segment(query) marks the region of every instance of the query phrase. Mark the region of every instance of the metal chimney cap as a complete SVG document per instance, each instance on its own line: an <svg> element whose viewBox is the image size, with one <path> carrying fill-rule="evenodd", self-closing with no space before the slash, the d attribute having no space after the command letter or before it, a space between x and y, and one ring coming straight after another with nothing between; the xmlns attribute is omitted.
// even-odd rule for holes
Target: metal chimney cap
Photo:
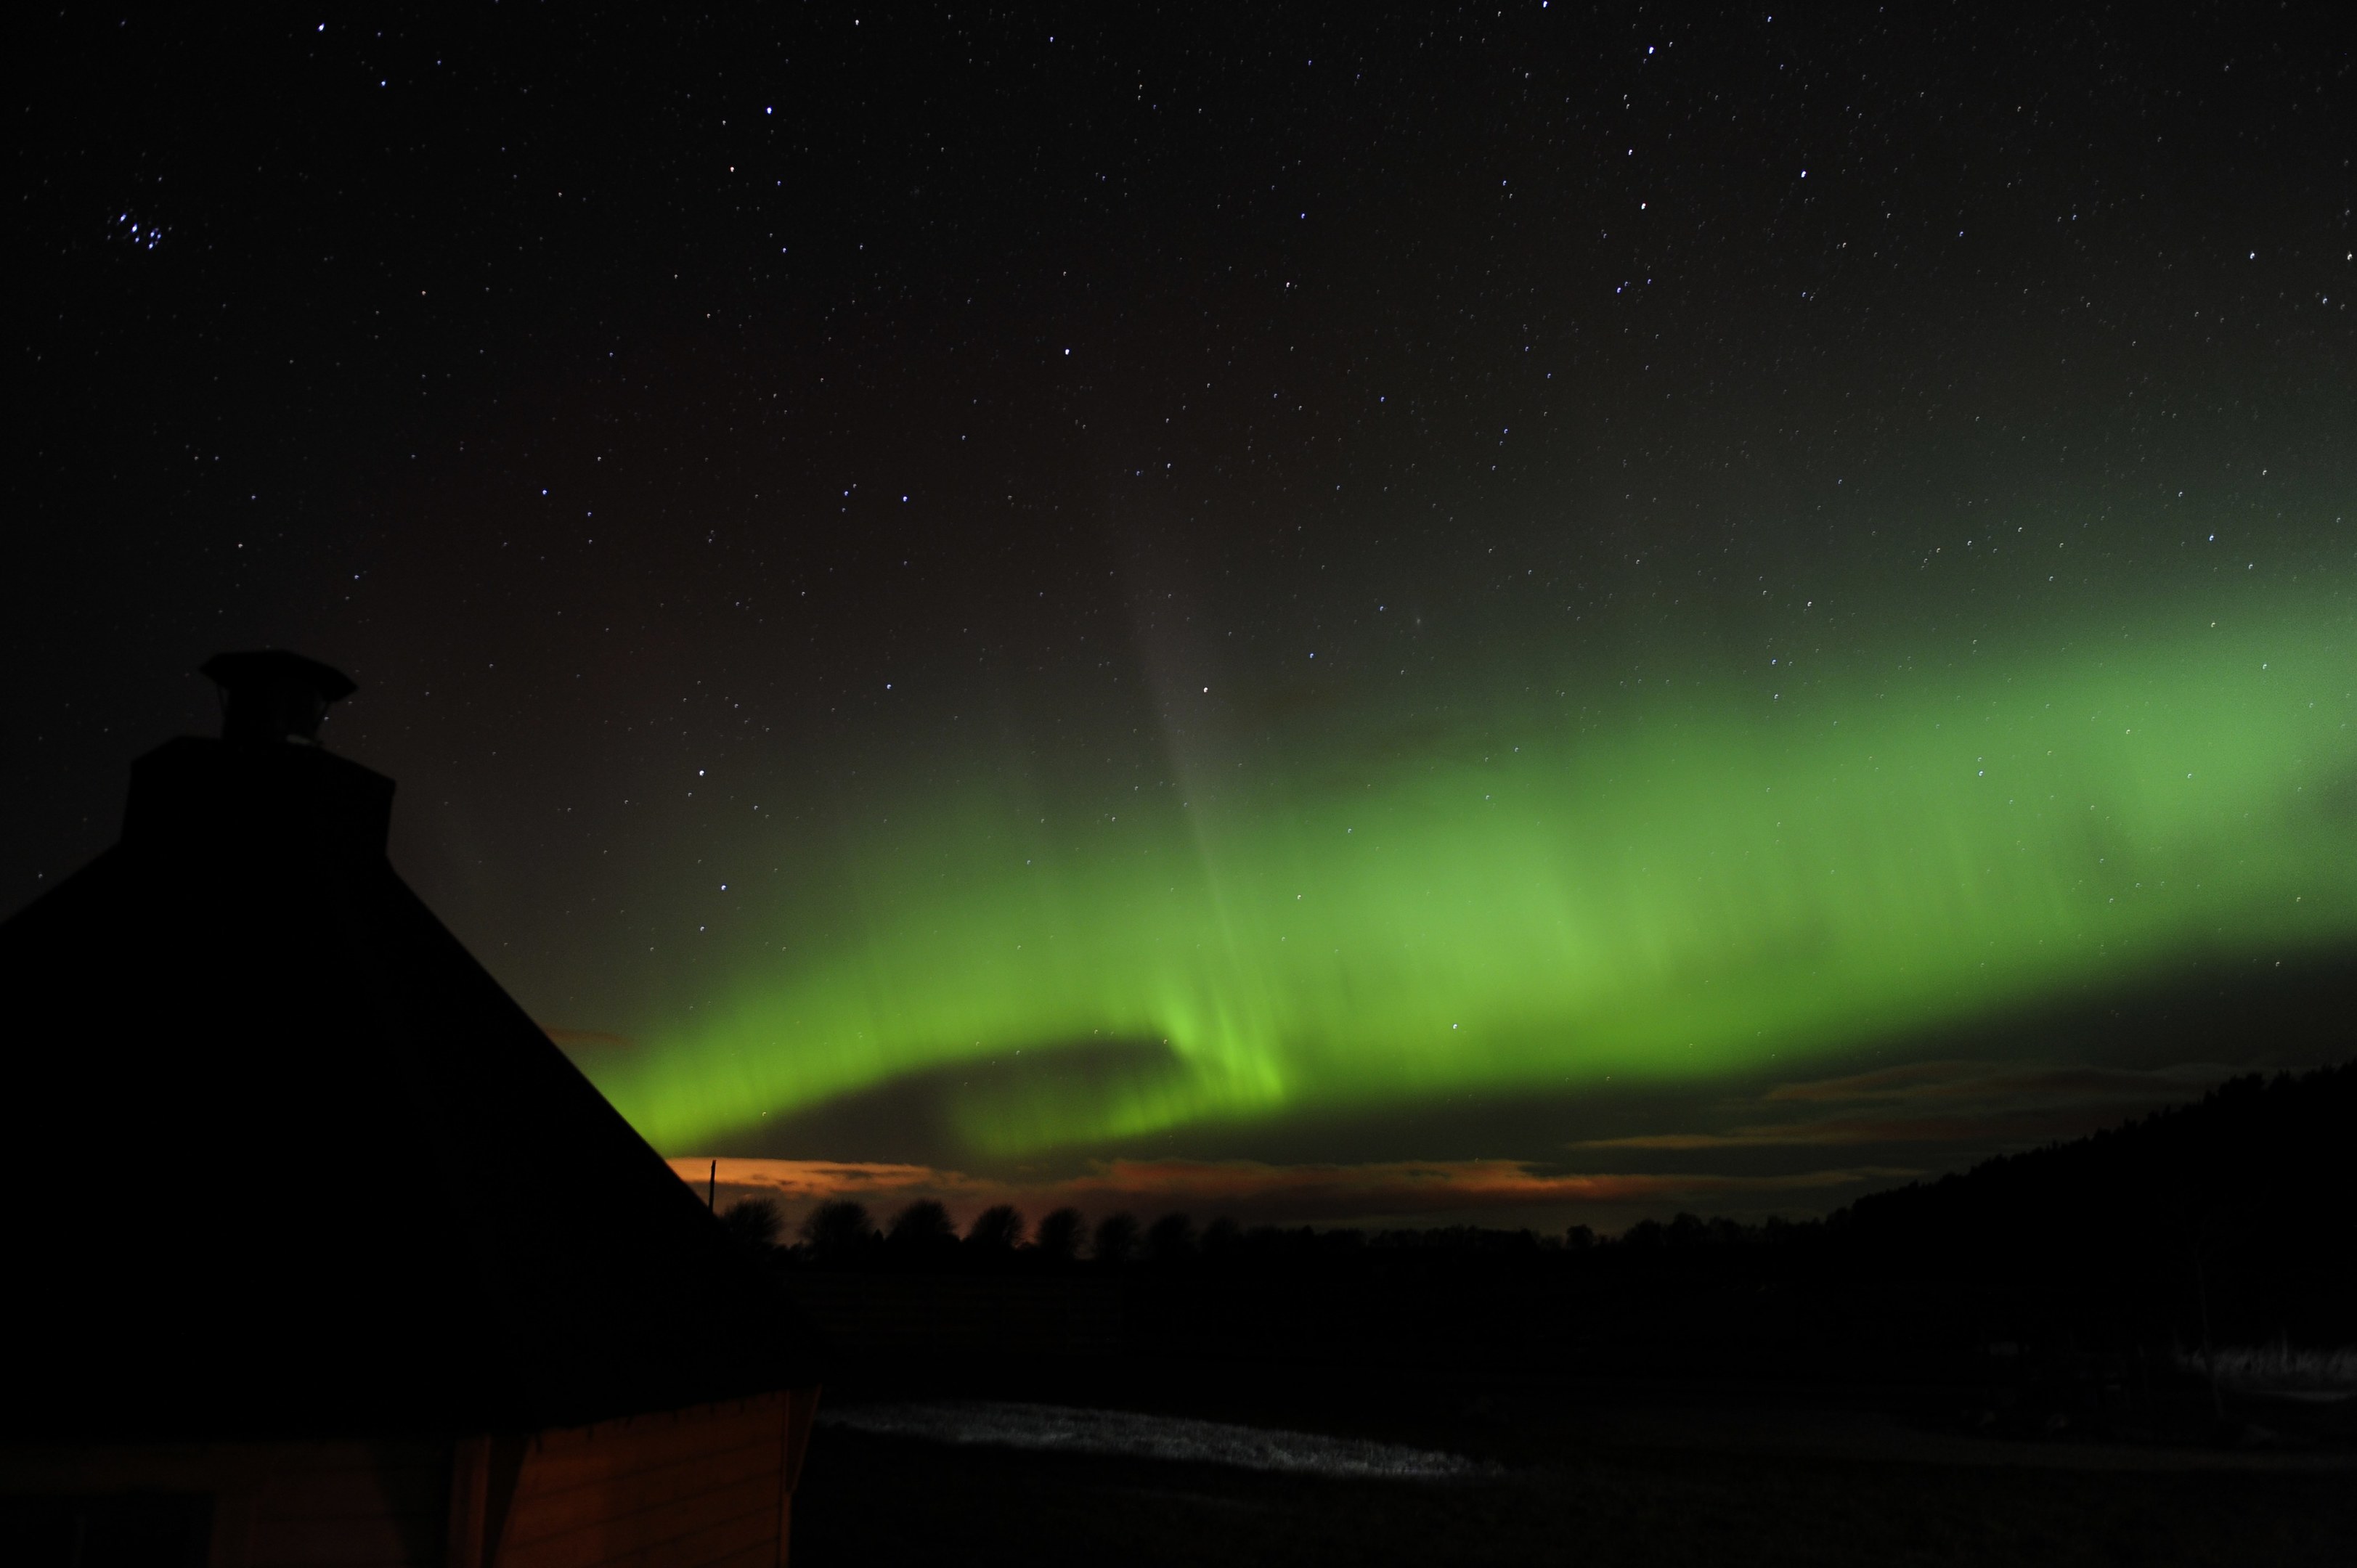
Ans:
<svg viewBox="0 0 2357 1568"><path fill-rule="evenodd" d="M281 649L218 653L199 668L220 689L223 705L223 740L237 742L317 744L317 730L329 704L353 693L358 687L347 675L323 663Z"/></svg>

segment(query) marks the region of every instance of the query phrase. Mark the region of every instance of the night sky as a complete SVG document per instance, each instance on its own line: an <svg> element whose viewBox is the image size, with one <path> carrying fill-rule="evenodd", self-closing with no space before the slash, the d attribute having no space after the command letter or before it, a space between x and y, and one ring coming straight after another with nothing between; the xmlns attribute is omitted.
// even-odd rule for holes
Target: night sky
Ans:
<svg viewBox="0 0 2357 1568"><path fill-rule="evenodd" d="M7 664L0 907L18 908L113 840L129 759L215 717L198 663L225 648L292 646L356 678L326 743L399 780L393 863L659 1149L735 1190L1160 1208L1318 1222L1621 1223L1641 1212L1800 1213L2183 1098L2229 1071L2327 1060L2357 921L2357 77L2339 6L1705 9L1524 3L1499 7L779 7L731 16L515 5L223 16L68 10L17 50L12 312L18 381L0 563Z"/></svg>

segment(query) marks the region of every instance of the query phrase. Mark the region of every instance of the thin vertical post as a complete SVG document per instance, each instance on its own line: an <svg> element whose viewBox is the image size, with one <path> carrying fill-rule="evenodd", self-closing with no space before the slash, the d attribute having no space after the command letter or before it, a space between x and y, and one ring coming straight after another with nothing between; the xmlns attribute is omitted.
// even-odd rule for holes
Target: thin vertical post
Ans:
<svg viewBox="0 0 2357 1568"><path fill-rule="evenodd" d="M716 1213L716 1157L711 1163L707 1197L707 1208Z"/></svg>

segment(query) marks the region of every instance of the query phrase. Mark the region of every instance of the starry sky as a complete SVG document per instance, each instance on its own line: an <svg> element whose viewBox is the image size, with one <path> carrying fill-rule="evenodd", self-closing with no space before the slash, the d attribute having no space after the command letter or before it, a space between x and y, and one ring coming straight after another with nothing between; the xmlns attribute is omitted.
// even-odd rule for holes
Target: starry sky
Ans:
<svg viewBox="0 0 2357 1568"><path fill-rule="evenodd" d="M1289 1221L1609 1223L1671 1209L1796 1214L2179 1099L2230 1071L2336 1059L2357 938L2357 121L2349 38L2333 7L1720 8L1529 3L1463 8L834 6L662 15L651 7L352 7L244 18L65 9L34 25L16 73L15 418L0 574L7 655L0 908L18 908L113 839L129 758L214 716L197 663L225 647L293 646L354 675L327 744L399 779L395 865L663 1154L743 1193L1170 1208Z"/></svg>

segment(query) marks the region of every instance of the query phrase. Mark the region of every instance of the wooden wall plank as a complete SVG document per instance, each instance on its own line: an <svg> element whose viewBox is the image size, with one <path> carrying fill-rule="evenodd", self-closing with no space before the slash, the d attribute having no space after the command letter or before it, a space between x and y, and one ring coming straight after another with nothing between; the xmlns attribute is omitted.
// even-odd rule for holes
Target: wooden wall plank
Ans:
<svg viewBox="0 0 2357 1568"><path fill-rule="evenodd" d="M608 1487L624 1476L651 1477L724 1467L737 1469L780 1457L784 1435L777 1424L749 1439L732 1436L730 1441L700 1450L671 1449L651 1452L634 1450L620 1443L610 1444L592 1461L578 1455L545 1455L527 1451L523 1457L524 1479L519 1484L519 1499L527 1489L533 1496L557 1497L571 1489Z"/></svg>
<svg viewBox="0 0 2357 1568"><path fill-rule="evenodd" d="M535 1459L552 1465L576 1461L591 1464L619 1443L635 1455L655 1455L665 1452L701 1453L713 1446L776 1431L780 1413L790 1403L789 1396L781 1393L753 1400L631 1418L581 1428L554 1430L537 1434L531 1447Z"/></svg>
<svg viewBox="0 0 2357 1568"><path fill-rule="evenodd" d="M763 1549L774 1552L777 1514L772 1498L761 1497L742 1511L721 1513L710 1509L685 1509L665 1521L643 1515L624 1523L627 1532L578 1531L540 1541L511 1556L503 1551L499 1568L694 1568Z"/></svg>
<svg viewBox="0 0 2357 1568"><path fill-rule="evenodd" d="M750 1515L761 1519L763 1534L774 1534L777 1506L775 1476L751 1477L727 1487L683 1496L662 1504L629 1510L582 1511L528 1539L512 1540L502 1544L500 1564L535 1560L572 1543L593 1540L600 1544L595 1558L636 1552L648 1545L691 1533L704 1522Z"/></svg>
<svg viewBox="0 0 2357 1568"><path fill-rule="evenodd" d="M528 1462L509 1513L503 1541L517 1546L594 1519L616 1519L701 1498L716 1497L751 1485L774 1497L780 1477L779 1445L773 1443L765 1449L739 1449L701 1461L673 1463L648 1471L625 1471L593 1484L573 1484L553 1493L537 1487Z"/></svg>

